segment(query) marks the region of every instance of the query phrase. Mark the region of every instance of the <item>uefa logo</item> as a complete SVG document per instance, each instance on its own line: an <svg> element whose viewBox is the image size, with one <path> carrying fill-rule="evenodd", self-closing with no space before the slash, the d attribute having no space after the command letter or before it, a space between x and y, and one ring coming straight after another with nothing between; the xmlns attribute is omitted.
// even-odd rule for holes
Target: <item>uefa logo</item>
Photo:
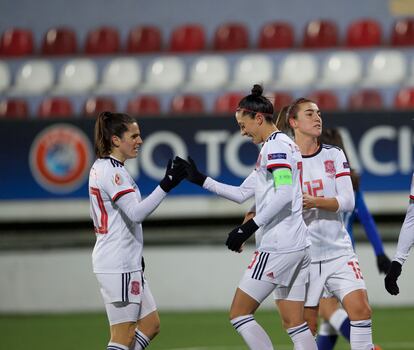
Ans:
<svg viewBox="0 0 414 350"><path fill-rule="evenodd" d="M33 176L40 185L47 190L54 193L68 193L76 190L83 184L88 173L91 162L91 147L90 142L82 130L74 126L67 124L58 124L47 128L37 135L31 146L29 162Z"/></svg>

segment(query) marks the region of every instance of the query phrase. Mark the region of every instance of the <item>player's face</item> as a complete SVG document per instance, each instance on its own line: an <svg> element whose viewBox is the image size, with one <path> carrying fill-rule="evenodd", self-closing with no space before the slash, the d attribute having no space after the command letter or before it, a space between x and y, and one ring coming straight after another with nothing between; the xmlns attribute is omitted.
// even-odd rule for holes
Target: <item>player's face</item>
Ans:
<svg viewBox="0 0 414 350"><path fill-rule="evenodd" d="M314 137L320 137L322 130L322 122L320 110L316 104L311 102L306 102L299 105L298 113L297 114L297 118L293 119L292 120L295 131L307 136Z"/></svg>
<svg viewBox="0 0 414 350"><path fill-rule="evenodd" d="M140 135L140 130L138 124L134 122L128 125L128 129L123 135L119 142L119 146L117 149L120 154L119 156L123 158L123 160L134 158L137 156L139 147L143 143L142 139Z"/></svg>
<svg viewBox="0 0 414 350"><path fill-rule="evenodd" d="M262 142L263 142L262 137L259 131L259 125L257 122L256 118L251 118L251 116L246 114L241 111L237 111L235 115L238 124L240 128L241 135L244 136L250 137L253 143L258 144Z"/></svg>

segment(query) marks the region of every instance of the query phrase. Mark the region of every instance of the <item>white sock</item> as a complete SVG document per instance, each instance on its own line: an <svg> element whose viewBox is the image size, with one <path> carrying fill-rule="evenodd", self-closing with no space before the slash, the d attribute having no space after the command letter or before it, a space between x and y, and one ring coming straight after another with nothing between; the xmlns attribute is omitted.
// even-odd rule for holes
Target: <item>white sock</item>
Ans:
<svg viewBox="0 0 414 350"><path fill-rule="evenodd" d="M318 350L315 340L306 322L298 326L287 329L287 331L292 340L294 344L294 350Z"/></svg>
<svg viewBox="0 0 414 350"><path fill-rule="evenodd" d="M129 350L129 347L118 343L110 342L109 341L107 348L107 350Z"/></svg>
<svg viewBox="0 0 414 350"><path fill-rule="evenodd" d="M142 350L146 348L149 344L150 340L147 336L137 329L135 329L135 344L133 350Z"/></svg>
<svg viewBox="0 0 414 350"><path fill-rule="evenodd" d="M336 335L338 334L336 329L327 321L323 321L320 325L318 333L319 335L326 336Z"/></svg>
<svg viewBox="0 0 414 350"><path fill-rule="evenodd" d="M337 309L331 316L329 320L329 322L335 330L339 332L341 327L343 323L348 317L348 315L345 310L341 309Z"/></svg>
<svg viewBox="0 0 414 350"><path fill-rule="evenodd" d="M250 349L255 350L272 350L274 349L270 339L266 333L261 326L257 323L252 315L247 315L243 316L237 317L231 320L232 325L236 330L243 338L246 343Z"/></svg>
<svg viewBox="0 0 414 350"><path fill-rule="evenodd" d="M367 320L353 321L350 322L351 326L351 332L350 336L351 350L371 350L375 348L372 341L372 325L371 318Z"/></svg>

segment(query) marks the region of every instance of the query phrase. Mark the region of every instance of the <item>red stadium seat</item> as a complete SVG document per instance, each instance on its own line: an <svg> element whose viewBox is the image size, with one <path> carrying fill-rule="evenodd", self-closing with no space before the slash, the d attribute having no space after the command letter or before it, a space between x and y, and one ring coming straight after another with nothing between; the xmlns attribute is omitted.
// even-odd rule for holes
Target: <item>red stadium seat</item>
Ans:
<svg viewBox="0 0 414 350"><path fill-rule="evenodd" d="M216 99L215 104L215 112L225 114L230 114L234 115L235 112L241 99L244 97L244 93L228 93L221 95Z"/></svg>
<svg viewBox="0 0 414 350"><path fill-rule="evenodd" d="M130 53L138 53L157 52L161 50L162 43L160 30L158 28L151 26L138 26L130 30L128 35L127 44L127 51Z"/></svg>
<svg viewBox="0 0 414 350"><path fill-rule="evenodd" d="M308 98L316 103L321 111L328 111L335 110L339 109L339 104L337 96L332 92L330 91L325 90L321 90L319 91L315 91L311 93L308 97Z"/></svg>
<svg viewBox="0 0 414 350"><path fill-rule="evenodd" d="M347 28L346 41L346 45L349 47L368 47L377 46L381 45L382 39L382 31L381 26L376 20L368 19L363 19L352 22Z"/></svg>
<svg viewBox="0 0 414 350"><path fill-rule="evenodd" d="M406 18L404 19L400 19L395 22L392 32L391 39L391 44L394 46L414 46L414 18Z"/></svg>
<svg viewBox="0 0 414 350"><path fill-rule="evenodd" d="M105 111L114 112L116 111L116 104L114 100L112 98L108 97L99 96L97 97L92 97L88 98L84 105L83 112L85 116L91 117L95 117L100 113Z"/></svg>
<svg viewBox="0 0 414 350"><path fill-rule="evenodd" d="M19 56L30 55L34 53L34 48L33 33L29 30L18 28L10 28L3 33L1 38L0 47L0 55L7 56Z"/></svg>
<svg viewBox="0 0 414 350"><path fill-rule="evenodd" d="M405 109L414 110L414 88L412 87L406 87L408 88L403 88L399 90L395 97L394 102L394 107L398 109Z"/></svg>
<svg viewBox="0 0 414 350"><path fill-rule="evenodd" d="M155 96L143 95L144 96L139 96L128 101L127 108L127 113L131 115L157 115L161 114L161 108L159 100Z"/></svg>
<svg viewBox="0 0 414 350"><path fill-rule="evenodd" d="M214 37L214 49L220 51L227 51L247 49L249 44L249 37L247 28L243 24L235 23L227 23L219 26L216 31Z"/></svg>
<svg viewBox="0 0 414 350"><path fill-rule="evenodd" d="M205 49L205 33L203 27L199 25L185 25L175 28L171 35L170 42L169 50L177 52L192 52L201 51Z"/></svg>
<svg viewBox="0 0 414 350"><path fill-rule="evenodd" d="M307 48L322 48L333 47L338 45L338 30L336 25L334 22L326 20L315 20L308 23L305 29L303 41L303 46Z"/></svg>
<svg viewBox="0 0 414 350"><path fill-rule="evenodd" d="M5 100L1 101L0 106L0 118L26 119L29 115L28 106L26 101L21 99L8 99L10 100Z"/></svg>
<svg viewBox="0 0 414 350"><path fill-rule="evenodd" d="M292 48L294 45L294 32L293 28L289 23L281 22L272 22L264 25L261 29L259 36L259 40L258 47L261 49L277 49Z"/></svg>
<svg viewBox="0 0 414 350"><path fill-rule="evenodd" d="M348 103L348 108L351 110L378 110L383 108L383 100L380 92L376 90L370 89L366 89L364 90L356 91L349 96Z"/></svg>
<svg viewBox="0 0 414 350"><path fill-rule="evenodd" d="M64 27L56 27L48 30L43 39L42 48L42 54L47 55L74 55L77 51L77 40L75 31L73 29Z"/></svg>
<svg viewBox="0 0 414 350"><path fill-rule="evenodd" d="M67 98L61 97L54 97L50 98L47 98L43 100L39 106L38 111L38 116L41 118L66 117L70 117L74 115L74 111L71 102Z"/></svg>
<svg viewBox="0 0 414 350"><path fill-rule="evenodd" d="M180 95L174 97L171 103L171 112L175 114L201 114L205 112L204 107L203 99L199 96L195 95Z"/></svg>
<svg viewBox="0 0 414 350"><path fill-rule="evenodd" d="M119 34L117 29L110 27L100 27L90 31L87 36L85 44L85 53L92 55L111 54L119 52L120 48L120 39Z"/></svg>
<svg viewBox="0 0 414 350"><path fill-rule="evenodd" d="M275 111L278 111L285 106L286 106L293 102L293 97L289 93L281 92L276 92L270 98L274 106Z"/></svg>

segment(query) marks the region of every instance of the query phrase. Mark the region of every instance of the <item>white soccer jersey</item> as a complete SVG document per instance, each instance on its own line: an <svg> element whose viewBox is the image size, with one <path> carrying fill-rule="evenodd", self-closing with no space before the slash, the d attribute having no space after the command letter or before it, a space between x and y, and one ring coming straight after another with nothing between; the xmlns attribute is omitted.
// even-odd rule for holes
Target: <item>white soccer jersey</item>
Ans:
<svg viewBox="0 0 414 350"><path fill-rule="evenodd" d="M303 160L302 187L303 192L316 197L326 197L328 198L337 197L342 189L338 186L338 182L341 177L348 177L350 186L348 186L353 195L352 186L350 178L350 169L349 164L342 150L336 146L322 145L314 155L302 156ZM304 209L303 216L310 232L311 240L311 257L313 262L329 259L353 253L352 242L343 222L342 216L340 212L333 212L316 208Z"/></svg>
<svg viewBox="0 0 414 350"><path fill-rule="evenodd" d="M92 255L94 273L123 273L141 270L141 262L143 243L142 227L140 223L133 222L123 213L116 203L122 196L128 193L134 192L140 202L141 198L140 192L134 181L125 168L122 163L113 158L107 158L96 159L91 169L89 179L90 215L93 220L96 236L96 242Z"/></svg>
<svg viewBox="0 0 414 350"><path fill-rule="evenodd" d="M286 168L291 170L293 183L292 200L287 206L283 207L280 211L275 213L272 219L259 228L260 231L256 234L256 239L260 239L258 246L259 250L270 252L290 252L303 249L309 245L308 235L308 231L302 217L302 198L300 177L301 155L298 147L286 134L279 132L275 132L265 141L259 155L256 167L256 181L255 192L256 214L255 221L260 218L261 213L270 205L269 203L277 190L275 187L272 170L279 168Z"/></svg>

